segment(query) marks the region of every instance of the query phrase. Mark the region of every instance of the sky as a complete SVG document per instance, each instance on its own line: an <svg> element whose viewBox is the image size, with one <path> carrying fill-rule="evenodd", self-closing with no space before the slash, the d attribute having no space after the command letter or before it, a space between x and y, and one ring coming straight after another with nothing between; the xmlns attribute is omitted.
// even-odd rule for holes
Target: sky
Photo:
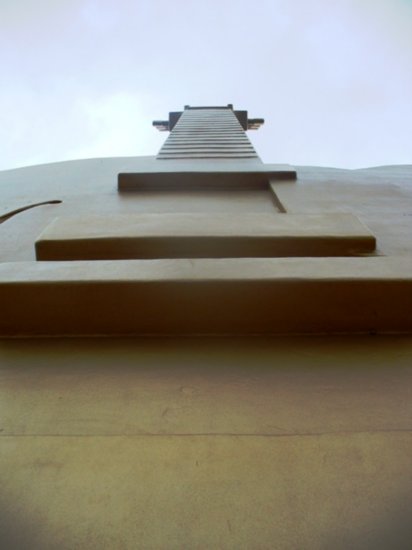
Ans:
<svg viewBox="0 0 412 550"><path fill-rule="evenodd" d="M169 111L181 110L184 105L225 105L233 102L235 109L247 109L251 118L265 118L264 127L248 134L264 162L353 168L397 164L412 164L412 0L208 0L204 2L187 0L0 0L0 170L72 159L121 156L156 155L166 136L152 127L152 120L167 118Z"/></svg>

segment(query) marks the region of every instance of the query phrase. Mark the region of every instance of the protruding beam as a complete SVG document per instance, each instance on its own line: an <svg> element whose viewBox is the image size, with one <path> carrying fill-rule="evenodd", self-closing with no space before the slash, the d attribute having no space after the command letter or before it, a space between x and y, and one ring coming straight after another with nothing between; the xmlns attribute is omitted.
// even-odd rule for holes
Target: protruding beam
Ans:
<svg viewBox="0 0 412 550"><path fill-rule="evenodd" d="M264 118L257 118L249 119L247 110L233 110L233 104L229 104L226 106L207 106L193 107L185 104L184 110L229 110L233 112L242 127L245 131L250 130L256 130L260 128L260 126L264 124ZM178 112L169 112L169 120L157 120L153 121L153 126L157 128L160 131L172 131L183 113L183 111Z"/></svg>
<svg viewBox="0 0 412 550"><path fill-rule="evenodd" d="M72 262L25 262L0 265L0 301L2 308L0 319L0 336L150 334L252 334L297 333L375 333L412 331L412 262L411 258L325 258L148 260Z"/></svg>
<svg viewBox="0 0 412 550"><path fill-rule="evenodd" d="M138 214L117 216L64 218L57 218L45 229L36 242L36 256L38 260L82 260L125 259L255 257L327 256L352 256L374 252L376 243L375 236L352 214L312 215L274 215L248 214L241 216L230 216L222 214L181 214Z"/></svg>

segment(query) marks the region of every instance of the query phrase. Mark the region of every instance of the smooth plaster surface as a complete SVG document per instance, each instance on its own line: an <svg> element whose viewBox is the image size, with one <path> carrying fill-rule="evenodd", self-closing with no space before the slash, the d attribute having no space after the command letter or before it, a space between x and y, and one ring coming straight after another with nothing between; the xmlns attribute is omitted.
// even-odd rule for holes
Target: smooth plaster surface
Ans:
<svg viewBox="0 0 412 550"><path fill-rule="evenodd" d="M412 340L408 337L274 338L270 339L168 339L4 341L0 344L0 408L2 421L0 436L0 539L2 548L44 549L99 548L206 548L409 549L412 535L409 513L412 487L412 400Z"/></svg>
<svg viewBox="0 0 412 550"><path fill-rule="evenodd" d="M348 336L297 337L73 339L0 340L0 548L13 549L211 548L216 549L411 549L412 541L410 516L412 485L412 342L410 336ZM0 172L1 214L40 201L60 199L63 203L32 208L0 224L0 262L31 262L32 276L35 272L34 241L56 216L183 212L279 213L279 204L295 214L353 213L377 236L378 252L385 258L360 258L355 261L384 260L393 276L399 259L407 265L412 253L411 167L388 167L354 171L300 167L296 183L274 183L278 202L266 191L163 192L117 193L117 173L144 170L154 159L127 159L78 161ZM29 272L2 264L2 271L23 279ZM399 315L410 319L409 293L400 305ZM21 307L24 296L15 296ZM333 274L333 264L324 267Z"/></svg>
<svg viewBox="0 0 412 550"><path fill-rule="evenodd" d="M130 158L98 159L65 162L6 171L0 173L0 190L1 198L0 215L20 207L38 202L56 199L63 200L61 204L41 206L17 215L0 225L0 261L35 260L34 241L54 218L64 216L146 213L203 212L240 214L251 213L277 213L279 208L269 191L260 190L228 191L160 191L118 194L117 189L117 173L122 172L131 172L145 169L154 163L153 157ZM274 183L278 198L285 203L288 212L298 214L353 213L376 235L379 254L388 255L412 254L412 166L399 166L355 170L297 167L298 179L294 182Z"/></svg>

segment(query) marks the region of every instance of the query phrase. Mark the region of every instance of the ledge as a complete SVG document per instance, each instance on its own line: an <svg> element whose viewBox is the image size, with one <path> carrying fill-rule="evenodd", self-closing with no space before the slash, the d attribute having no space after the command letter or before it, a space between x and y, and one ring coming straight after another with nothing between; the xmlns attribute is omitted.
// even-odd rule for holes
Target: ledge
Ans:
<svg viewBox="0 0 412 550"><path fill-rule="evenodd" d="M380 258L329 258L186 260L146 260L82 262L26 262L0 265L0 298L2 306L0 332L2 336L112 335L155 334L244 334L412 332L412 258Z"/></svg>
<svg viewBox="0 0 412 550"><path fill-rule="evenodd" d="M57 218L48 226L35 243L37 259L42 261L121 259L198 258L318 256L348 256L370 253L375 250L375 236L352 214L302 215L277 214L269 215L246 214L240 217L215 214L210 215L196 214L138 214L140 215L66 218Z"/></svg>
<svg viewBox="0 0 412 550"><path fill-rule="evenodd" d="M189 161L174 161L172 166L167 159L163 159L143 172L118 173L118 191L156 190L169 189L183 190L206 189L257 189L269 187L269 180L296 180L296 170L288 165L270 165L254 162L250 164L235 163L228 161L221 163L216 162Z"/></svg>

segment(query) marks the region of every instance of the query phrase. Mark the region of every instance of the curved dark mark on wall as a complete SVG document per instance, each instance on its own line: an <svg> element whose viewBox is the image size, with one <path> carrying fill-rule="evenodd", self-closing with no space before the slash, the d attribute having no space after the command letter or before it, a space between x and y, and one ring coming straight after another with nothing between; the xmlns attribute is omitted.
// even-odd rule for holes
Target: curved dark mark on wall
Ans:
<svg viewBox="0 0 412 550"><path fill-rule="evenodd" d="M51 200L49 201L45 201L28 205L25 206L6 213L0 216L0 224L6 221L10 218L16 215L29 209L39 206L51 204L59 204L63 202L60 200Z"/></svg>

